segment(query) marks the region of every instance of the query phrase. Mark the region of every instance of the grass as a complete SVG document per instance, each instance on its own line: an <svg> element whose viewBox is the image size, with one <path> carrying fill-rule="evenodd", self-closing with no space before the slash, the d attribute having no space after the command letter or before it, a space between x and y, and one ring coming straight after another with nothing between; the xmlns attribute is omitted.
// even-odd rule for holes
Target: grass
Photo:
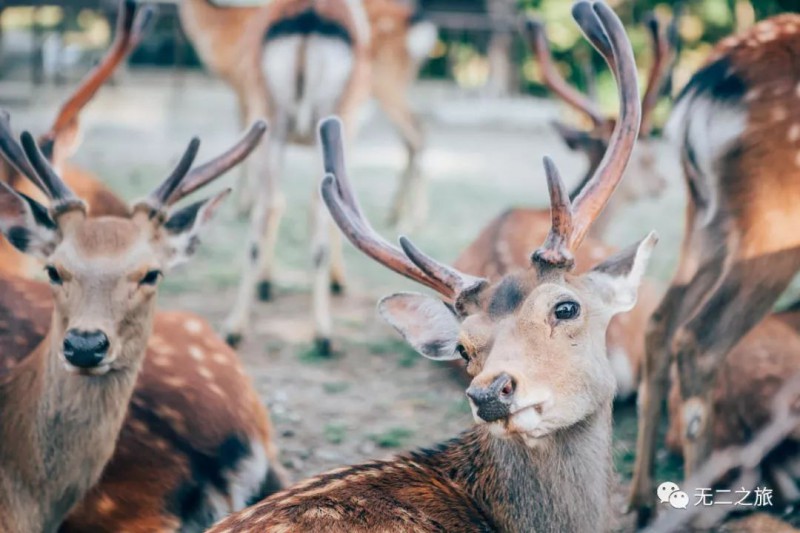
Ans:
<svg viewBox="0 0 800 533"><path fill-rule="evenodd" d="M342 424L338 424L332 423L325 426L323 430L323 435L326 441L333 444L337 445L343 443L348 432L346 427Z"/></svg>
<svg viewBox="0 0 800 533"><path fill-rule="evenodd" d="M346 392L350 388L351 384L348 382L327 382L322 385L323 389L326 393L331 395L340 394Z"/></svg>
<svg viewBox="0 0 800 533"><path fill-rule="evenodd" d="M371 354L380 356L390 354L397 354L398 357L397 362L400 367L405 368L413 367L418 361L421 356L404 341L396 338L387 338L367 343L367 349Z"/></svg>
<svg viewBox="0 0 800 533"><path fill-rule="evenodd" d="M378 446L382 448L399 448L404 447L406 442L414 435L413 431L407 428L401 427L395 427L380 433L370 435L369 438Z"/></svg>

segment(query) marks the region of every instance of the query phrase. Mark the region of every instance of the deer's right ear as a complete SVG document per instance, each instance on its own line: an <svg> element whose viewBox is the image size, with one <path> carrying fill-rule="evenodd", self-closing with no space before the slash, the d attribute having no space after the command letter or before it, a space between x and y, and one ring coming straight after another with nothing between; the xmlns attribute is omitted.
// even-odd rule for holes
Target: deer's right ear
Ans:
<svg viewBox="0 0 800 533"><path fill-rule="evenodd" d="M456 350L458 342L460 324L453 311L438 298L416 293L397 293L382 299L377 306L381 316L404 337L407 342L418 352L427 358L440 361L461 358Z"/></svg>
<svg viewBox="0 0 800 533"><path fill-rule="evenodd" d="M0 231L14 247L23 252L43 259L49 256L58 244L59 236L58 228L45 207L28 197L11 189L8 185L0 182Z"/></svg>
<svg viewBox="0 0 800 533"><path fill-rule="evenodd" d="M575 128L557 120L553 120L551 123L553 127L568 147L574 151L585 149L593 142L591 135L587 132L581 129Z"/></svg>

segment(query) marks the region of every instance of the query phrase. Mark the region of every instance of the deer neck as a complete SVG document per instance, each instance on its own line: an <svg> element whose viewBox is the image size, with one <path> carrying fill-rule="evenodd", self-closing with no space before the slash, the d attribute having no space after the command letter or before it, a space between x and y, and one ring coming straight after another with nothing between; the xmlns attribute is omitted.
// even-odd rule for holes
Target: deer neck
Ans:
<svg viewBox="0 0 800 533"><path fill-rule="evenodd" d="M471 491L474 498L482 504L501 532L594 532L607 530L610 488L613 474L611 455L611 402L582 422L533 444L526 444L521 438L507 438L494 436L484 427L479 426L464 435L458 444L447 452L461 458L455 476L460 483Z"/></svg>
<svg viewBox="0 0 800 533"><path fill-rule="evenodd" d="M145 351L152 320L140 327L140 332L125 343L120 359L132 363L101 376L84 376L68 371L64 366L60 353L60 340L64 337L54 331L60 320L55 314L51 331L34 352L4 377L0 387L0 512L10 530L33 531L55 531L68 512L98 480L104 467L110 459L125 416Z"/></svg>

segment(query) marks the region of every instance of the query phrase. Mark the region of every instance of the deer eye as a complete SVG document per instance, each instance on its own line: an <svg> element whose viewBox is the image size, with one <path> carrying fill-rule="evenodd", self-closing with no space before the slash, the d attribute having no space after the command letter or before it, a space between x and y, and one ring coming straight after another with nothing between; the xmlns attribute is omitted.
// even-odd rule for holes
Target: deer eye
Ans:
<svg viewBox="0 0 800 533"><path fill-rule="evenodd" d="M156 284L163 273L159 270L155 269L147 272L142 278L139 282L139 285L149 285L151 286Z"/></svg>
<svg viewBox="0 0 800 533"><path fill-rule="evenodd" d="M56 285L62 285L63 281L58 271L55 267L51 265L47 265L45 268L48 277L51 284Z"/></svg>
<svg viewBox="0 0 800 533"><path fill-rule="evenodd" d="M468 353L466 349L463 345L459 343L456 348L457 351L462 358L467 362L469 362L470 358Z"/></svg>
<svg viewBox="0 0 800 533"><path fill-rule="evenodd" d="M577 302L571 301L565 301L557 304L554 309L555 318L559 320L570 320L576 318L580 312L580 306Z"/></svg>

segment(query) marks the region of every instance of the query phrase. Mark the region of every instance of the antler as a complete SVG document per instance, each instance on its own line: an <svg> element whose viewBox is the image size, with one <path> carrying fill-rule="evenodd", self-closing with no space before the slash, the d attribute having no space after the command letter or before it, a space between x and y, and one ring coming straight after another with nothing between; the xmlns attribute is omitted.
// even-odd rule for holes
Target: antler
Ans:
<svg viewBox="0 0 800 533"><path fill-rule="evenodd" d="M73 209L86 210L85 203L77 197L56 173L42 153L35 139L29 132L25 131L20 135L21 144L15 140L10 125L10 115L5 111L0 111L0 152L10 164L23 174L42 190L51 200L51 211L56 216Z"/></svg>
<svg viewBox="0 0 800 533"><path fill-rule="evenodd" d="M550 194L552 227L545 243L531 257L535 264L566 268L574 266L574 252L581 243L594 219L600 214L621 179L632 152L638 134L641 115L635 63L631 46L621 22L610 8L603 3L582 1L574 5L572 13L586 37L603 56L613 71L617 82L620 100L620 117L616 123L605 155L592 176L574 202L570 202L563 183L555 166L549 159L544 160Z"/></svg>
<svg viewBox="0 0 800 533"><path fill-rule="evenodd" d="M653 60L648 77L647 86L642 101L642 117L640 134L643 138L649 136L652 130L652 115L659 98L676 58L678 41L677 22L680 16L678 7L676 8L669 26L662 32L660 23L654 13L650 13L647 18L646 23L651 40L653 51Z"/></svg>
<svg viewBox="0 0 800 533"><path fill-rule="evenodd" d="M462 292L472 290L485 283L484 279L466 275L433 259L422 252L405 237L401 236L399 240L402 251L385 240L373 229L362 213L347 175L344 159L342 127L341 120L332 116L321 123L319 129L320 142L322 147L325 173L321 186L321 194L334 220L344 234L353 245L367 255L395 272L420 283L436 291L451 301L455 301Z"/></svg>
<svg viewBox="0 0 800 533"><path fill-rule="evenodd" d="M58 135L74 121L80 111L92 98L117 67L140 43L143 33L152 19L155 9L151 6L146 6L137 11L137 2L133 0L122 0L118 15L115 36L110 48L99 64L87 75L68 100L62 106L51 128L42 138L43 142L54 141Z"/></svg>
<svg viewBox="0 0 800 533"><path fill-rule="evenodd" d="M604 125L608 120L595 103L586 96L574 88L561 76L552 59L544 25L541 21L533 18L527 18L524 27L524 34L527 39L530 49L539 62L545 85L570 105L589 116L596 127Z"/></svg>
<svg viewBox="0 0 800 533"><path fill-rule="evenodd" d="M169 177L144 199L134 205L134 210L142 209L154 215L163 212L165 208L177 203L181 199L216 179L245 159L253 150L267 130L267 123L263 120L257 120L251 126L244 136L231 147L220 155L192 170L190 170L199 150L200 140L196 137L192 138L185 152Z"/></svg>

